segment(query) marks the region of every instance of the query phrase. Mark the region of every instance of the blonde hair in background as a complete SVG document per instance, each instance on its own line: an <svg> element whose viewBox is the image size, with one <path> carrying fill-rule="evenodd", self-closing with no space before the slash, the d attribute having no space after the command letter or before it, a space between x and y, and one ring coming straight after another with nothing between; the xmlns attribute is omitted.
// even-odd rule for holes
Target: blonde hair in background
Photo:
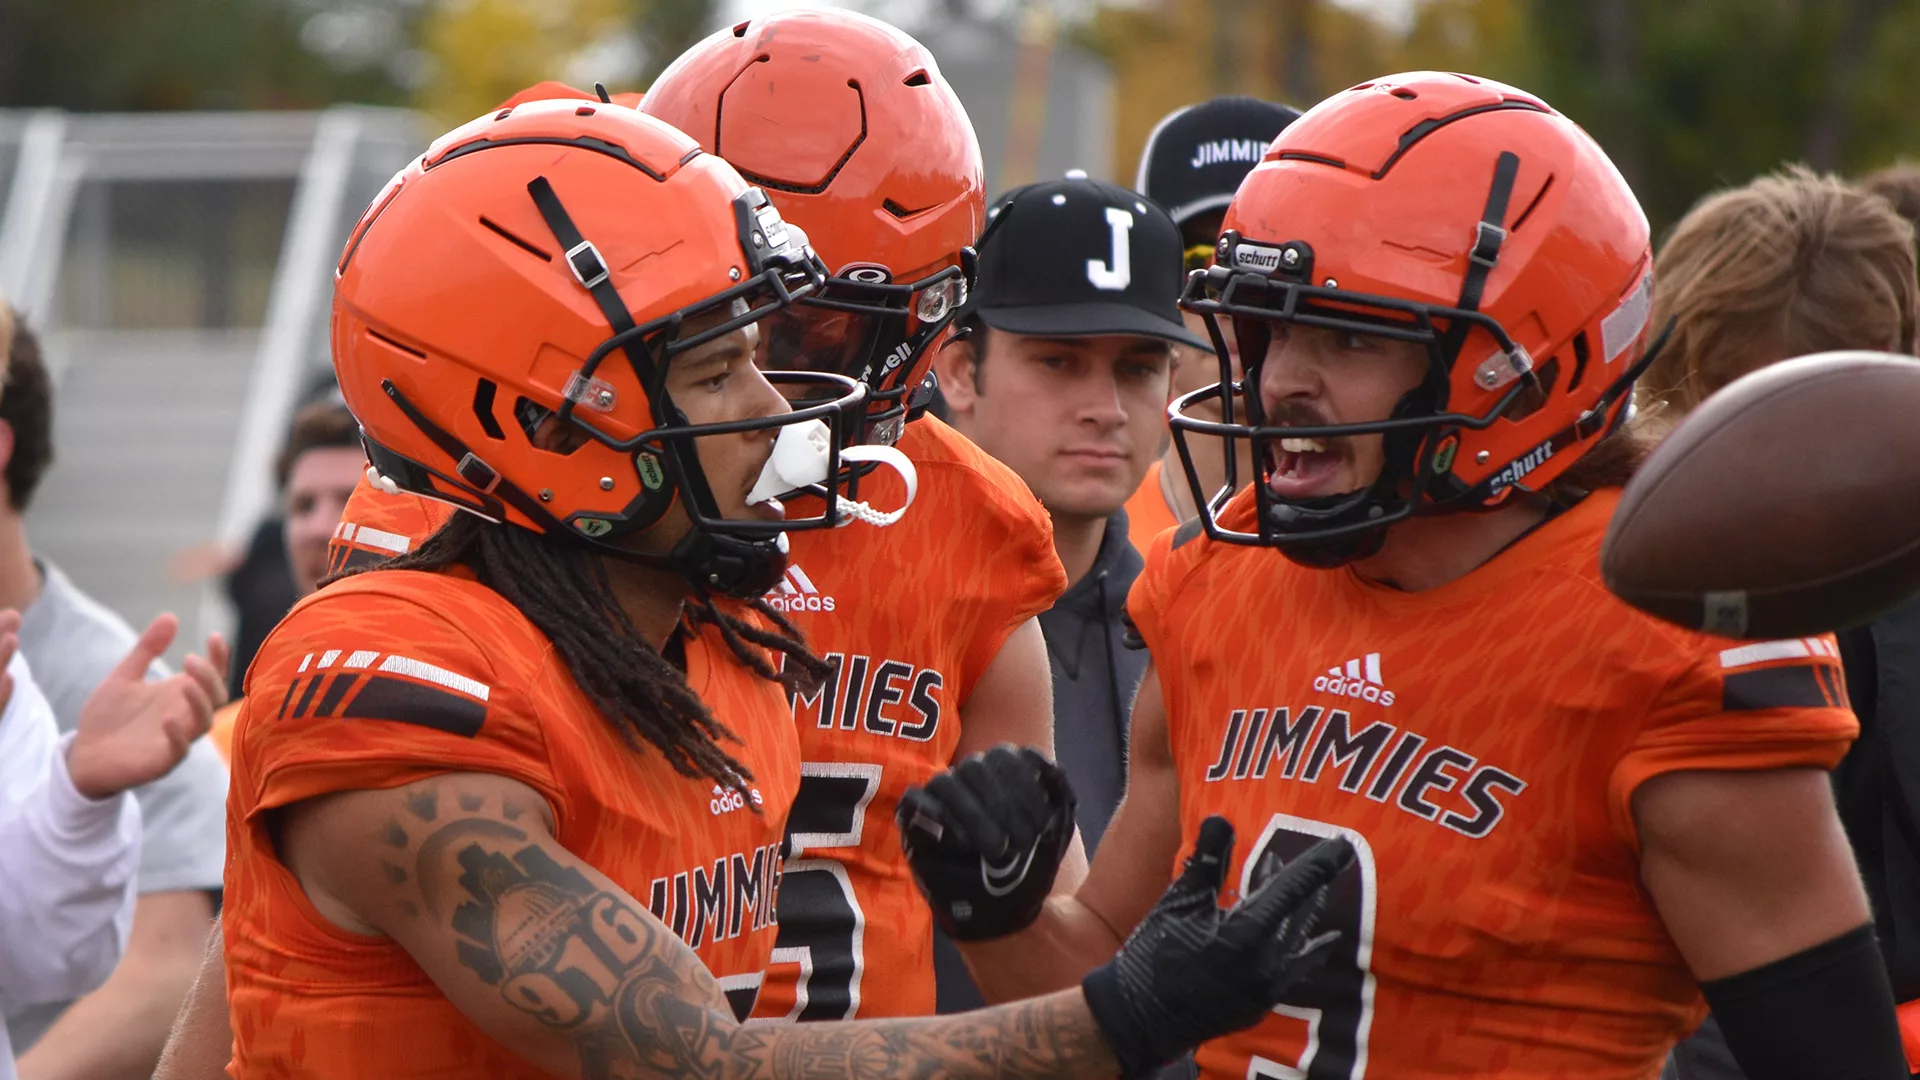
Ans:
<svg viewBox="0 0 1920 1080"><path fill-rule="evenodd" d="M1781 360L1828 350L1860 348L1914 354L1920 298L1913 227L1883 199L1839 179L1797 165L1701 200L1678 224L1656 258L1652 327L1676 320L1672 336L1639 383L1643 405L1665 404L1676 419L1738 377Z"/></svg>

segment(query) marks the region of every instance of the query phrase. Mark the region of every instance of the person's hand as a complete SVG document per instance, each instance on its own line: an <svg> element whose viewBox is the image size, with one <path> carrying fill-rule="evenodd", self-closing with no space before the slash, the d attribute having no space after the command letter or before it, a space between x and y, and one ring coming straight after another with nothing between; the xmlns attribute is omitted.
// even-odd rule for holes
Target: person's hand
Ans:
<svg viewBox="0 0 1920 1080"><path fill-rule="evenodd" d="M1061 770L1036 751L1007 744L969 757L930 779L925 788L910 788L895 812L903 847L917 882L942 930L959 942L996 938L1022 930L1039 916L1075 830L1075 799Z"/></svg>
<svg viewBox="0 0 1920 1080"><path fill-rule="evenodd" d="M217 633L207 640L207 656L188 655L180 673L150 683L146 678L149 667L170 646L178 630L178 620L171 614L161 614L147 627L137 642L83 705L76 734L67 751L68 773L77 792L97 801L164 776L183 759L193 741L208 730L213 712L227 701L226 676L231 650Z"/></svg>
<svg viewBox="0 0 1920 1080"><path fill-rule="evenodd" d="M1259 1023L1288 990L1323 964L1338 932L1313 935L1334 879L1354 861L1353 847L1345 840L1323 840L1288 864L1270 850L1250 876L1255 886L1231 909L1219 908L1219 892L1231 860L1233 828L1217 815L1204 820L1184 870L1111 961L1088 975L1082 984L1088 1007L1128 1078L1144 1076L1204 1042Z"/></svg>

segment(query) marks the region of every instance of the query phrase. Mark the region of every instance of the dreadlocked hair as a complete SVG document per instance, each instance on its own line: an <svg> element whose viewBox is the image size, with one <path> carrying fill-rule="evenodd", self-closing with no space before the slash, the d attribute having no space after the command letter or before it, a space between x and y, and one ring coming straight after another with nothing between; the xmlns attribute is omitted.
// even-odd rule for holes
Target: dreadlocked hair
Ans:
<svg viewBox="0 0 1920 1080"><path fill-rule="evenodd" d="M748 789L753 773L719 745L724 740L739 743L741 739L709 711L687 682L683 672L645 640L616 600L602 559L580 544L460 513L412 551L366 568L435 571L462 565L483 585L501 595L551 641L583 694L637 752L650 745L681 775L707 778L738 793L756 811ZM721 610L711 597L702 595L688 608L687 624L716 626L736 658L755 673L792 691L811 693L833 672L831 666L811 654L794 625L759 599L748 606L776 626L771 632ZM768 661L769 651L784 657L781 670Z"/></svg>

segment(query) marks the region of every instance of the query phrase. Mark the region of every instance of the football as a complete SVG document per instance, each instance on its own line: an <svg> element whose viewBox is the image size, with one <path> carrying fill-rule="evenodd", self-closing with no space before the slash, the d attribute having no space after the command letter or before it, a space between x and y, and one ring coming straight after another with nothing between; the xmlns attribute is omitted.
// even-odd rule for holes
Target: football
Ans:
<svg viewBox="0 0 1920 1080"><path fill-rule="evenodd" d="M1850 351L1817 354L1772 365L1728 385L1679 423L1627 486L1602 545L1601 570L1607 586L1626 603L1672 623L1733 638L1783 638L1821 633L1865 623L1920 589L1920 359L1896 354Z"/></svg>

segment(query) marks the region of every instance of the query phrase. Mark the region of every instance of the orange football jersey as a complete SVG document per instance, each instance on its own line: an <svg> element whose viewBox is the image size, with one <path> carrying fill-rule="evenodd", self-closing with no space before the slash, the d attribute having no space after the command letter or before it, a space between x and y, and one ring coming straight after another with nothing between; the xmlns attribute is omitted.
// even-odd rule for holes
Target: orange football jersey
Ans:
<svg viewBox="0 0 1920 1080"><path fill-rule="evenodd" d="M1162 487L1164 459L1156 459L1149 467L1140 485L1124 505L1127 518L1129 540L1138 551L1144 554L1161 533L1177 526L1179 522L1167 500ZM1186 483L1184 476L1176 475L1167 479L1182 485Z"/></svg>
<svg viewBox="0 0 1920 1080"><path fill-rule="evenodd" d="M1202 1073L1223 1080L1484 1077L1655 1078L1668 1049L1703 1017L1699 990L1640 885L1631 795L1644 780L1677 769L1831 768L1857 733L1831 638L1741 644L1682 631L1631 611L1599 582L1596 552L1619 493L1605 491L1559 515L1465 578L1413 594L1368 583L1350 571L1302 569L1275 551L1212 543L1192 523L1159 540L1130 598L1130 613L1152 653L1162 682L1179 782L1183 849L1207 815L1225 815L1237 829L1231 885L1246 890L1253 857L1271 847L1290 858L1321 837L1348 836L1360 857L1335 890L1326 924L1344 933L1331 962L1257 1027L1202 1047ZM1244 491L1227 515L1250 529L1251 493Z"/></svg>
<svg viewBox="0 0 1920 1080"><path fill-rule="evenodd" d="M919 475L918 499L900 522L881 530L858 523L842 529L792 533L790 566L782 585L766 598L804 629L811 649L837 666L838 678L815 695L792 701L804 765L790 828L791 849L782 884L779 940L755 1016L811 1020L932 1014L935 1004L931 914L903 857L893 814L901 794L950 765L960 737L959 707L1013 630L1051 605L1065 587L1065 574L1053 550L1050 519L1017 475L930 415L908 424L898 446L915 464ZM905 498L901 480L889 469L862 478L858 496L880 510L896 509Z"/></svg>
<svg viewBox="0 0 1920 1080"><path fill-rule="evenodd" d="M739 1016L747 1015L777 932L774 908L786 814L799 783L799 750L781 688L748 672L712 629L684 639L688 683L741 741L726 746L753 774L750 800L674 771L655 751L634 751L585 698L549 641L497 593L456 574L377 570L329 585L300 603L268 638L248 675L246 705L235 734L225 905L225 940L237 1077L543 1077L453 1007L399 945L343 931L320 917L275 857L263 811L334 791L393 787L448 771L496 773L523 782L546 797L562 845L609 876L690 944L727 991Z"/></svg>
<svg viewBox="0 0 1920 1080"><path fill-rule="evenodd" d="M391 495L379 490L363 474L345 506L340 520L329 543L329 574L336 574L404 554L441 527L456 511L452 506L408 493Z"/></svg>

